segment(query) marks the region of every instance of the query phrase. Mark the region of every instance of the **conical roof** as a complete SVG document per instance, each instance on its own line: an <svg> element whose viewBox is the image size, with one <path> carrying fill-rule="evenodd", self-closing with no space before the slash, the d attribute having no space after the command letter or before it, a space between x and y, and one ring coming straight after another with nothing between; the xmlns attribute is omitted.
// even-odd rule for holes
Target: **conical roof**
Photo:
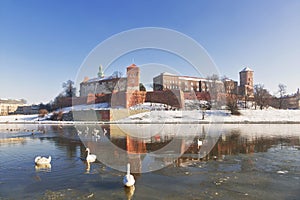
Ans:
<svg viewBox="0 0 300 200"><path fill-rule="evenodd" d="M248 67L246 67L240 72L252 71L254 71Z"/></svg>
<svg viewBox="0 0 300 200"><path fill-rule="evenodd" d="M137 67L134 63L129 66L126 68L133 68Z"/></svg>

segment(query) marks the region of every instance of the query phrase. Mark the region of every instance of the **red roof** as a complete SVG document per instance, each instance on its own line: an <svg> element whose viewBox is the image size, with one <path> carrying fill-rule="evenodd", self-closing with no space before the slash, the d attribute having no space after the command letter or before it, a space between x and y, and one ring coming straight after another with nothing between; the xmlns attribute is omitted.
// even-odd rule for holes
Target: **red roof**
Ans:
<svg viewBox="0 0 300 200"><path fill-rule="evenodd" d="M135 64L131 64L131 65L126 68L133 68L137 67Z"/></svg>

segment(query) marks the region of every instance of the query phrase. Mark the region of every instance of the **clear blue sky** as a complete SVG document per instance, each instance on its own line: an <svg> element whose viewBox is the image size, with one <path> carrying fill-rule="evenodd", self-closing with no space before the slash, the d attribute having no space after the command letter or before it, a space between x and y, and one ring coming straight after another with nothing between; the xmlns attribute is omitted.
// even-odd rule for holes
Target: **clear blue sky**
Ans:
<svg viewBox="0 0 300 200"><path fill-rule="evenodd" d="M162 1L158 0L144 1L66 1L26 0L22 1L6 0L0 0L0 85L0 98L24 98L30 103L49 102L62 91L62 83L70 79L74 80L81 64L92 49L109 37L120 32L135 28L148 27L162 27L176 30L190 36L204 47L218 67L221 74L238 81L238 73L243 67L248 66L254 70L254 83L263 83L272 94L276 91L279 83L286 84L289 93L295 92L300 85L300 0L260 0L190 1ZM144 64L142 58L134 57L136 64ZM125 67L133 61L131 60L121 59ZM185 75L193 75L188 70Z"/></svg>

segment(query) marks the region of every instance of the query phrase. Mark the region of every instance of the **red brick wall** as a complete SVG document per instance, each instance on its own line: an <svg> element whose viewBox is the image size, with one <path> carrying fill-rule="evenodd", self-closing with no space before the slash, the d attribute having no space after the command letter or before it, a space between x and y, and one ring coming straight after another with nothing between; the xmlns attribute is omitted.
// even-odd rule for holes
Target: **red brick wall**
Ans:
<svg viewBox="0 0 300 200"><path fill-rule="evenodd" d="M146 99L146 93L148 92L144 91L136 91L132 92L127 92L126 99L127 97L127 108L128 108L135 105L144 103Z"/></svg>
<svg viewBox="0 0 300 200"><path fill-rule="evenodd" d="M211 99L209 92L184 92L184 99L189 100L201 100L210 101Z"/></svg>
<svg viewBox="0 0 300 200"><path fill-rule="evenodd" d="M87 97L63 97L61 98L60 98L58 103L59 108L66 107L71 107L72 105L76 105L85 104L87 101Z"/></svg>
<svg viewBox="0 0 300 200"><path fill-rule="evenodd" d="M128 108L132 106L146 102L162 103L167 104L174 107L182 108L184 105L184 99L188 99L193 100L196 98L199 100L205 100L210 101L210 96L208 92L183 92L179 90L165 90L163 91L158 91L148 92L144 91L122 92L117 92L110 94L89 94L88 97L82 97L64 98L63 103L63 107L82 104L89 104L102 103L106 102L111 103L112 108L116 107L121 106L125 108Z"/></svg>
<svg viewBox="0 0 300 200"><path fill-rule="evenodd" d="M182 91L178 90L162 90L164 91L159 91L147 92L146 97L146 102L151 102L167 104L171 106L179 108L183 108L184 106L184 96Z"/></svg>

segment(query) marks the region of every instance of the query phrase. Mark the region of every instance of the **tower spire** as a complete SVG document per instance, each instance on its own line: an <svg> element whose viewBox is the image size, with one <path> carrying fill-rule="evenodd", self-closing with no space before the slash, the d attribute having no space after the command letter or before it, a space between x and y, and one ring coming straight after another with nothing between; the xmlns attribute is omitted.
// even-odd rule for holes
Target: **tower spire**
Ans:
<svg viewBox="0 0 300 200"><path fill-rule="evenodd" d="M98 77L100 78L104 78L104 73L102 67L102 65L100 65L99 68Z"/></svg>

